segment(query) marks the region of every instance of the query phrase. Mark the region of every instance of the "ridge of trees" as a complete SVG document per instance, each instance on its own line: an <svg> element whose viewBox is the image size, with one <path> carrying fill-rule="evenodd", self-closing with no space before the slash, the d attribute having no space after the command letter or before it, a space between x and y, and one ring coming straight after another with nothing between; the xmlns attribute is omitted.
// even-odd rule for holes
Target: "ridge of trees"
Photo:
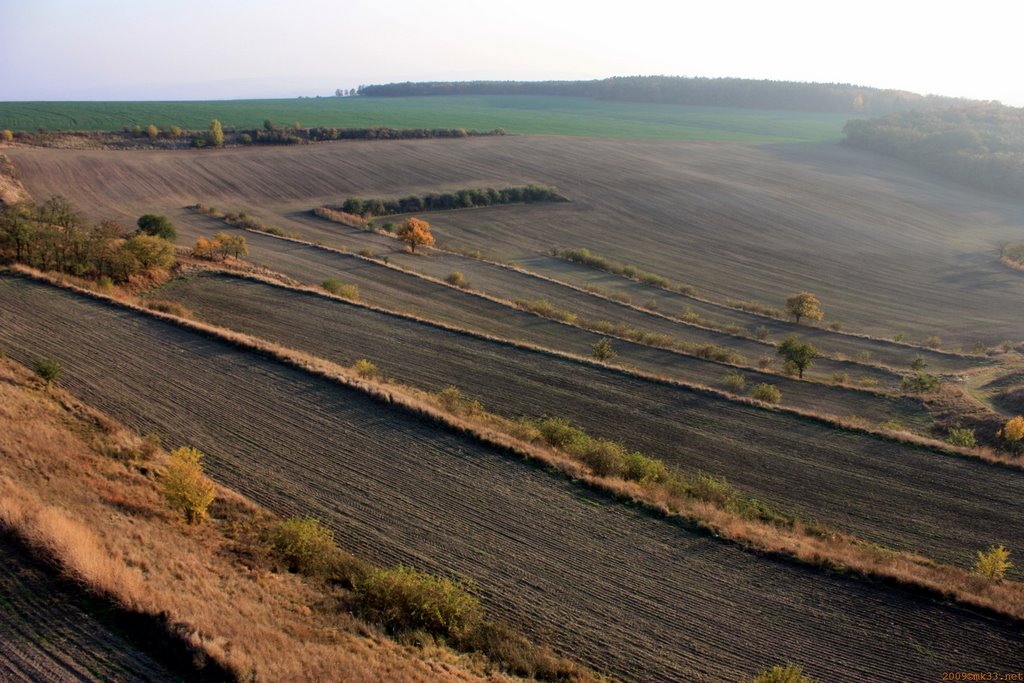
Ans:
<svg viewBox="0 0 1024 683"><path fill-rule="evenodd" d="M1024 109L1005 106L995 102L982 103L964 103L958 106L895 113L879 118L849 121L844 128L845 144L897 158L951 179L983 190L1018 196L1024 191Z"/></svg>
<svg viewBox="0 0 1024 683"><path fill-rule="evenodd" d="M916 108L948 105L963 101L955 98L919 94L906 91L874 88L841 83L816 83L729 78L663 76L630 76L584 81L488 81L397 83L360 86L358 95L379 97L458 95L549 95L587 97L604 100L804 111L880 115Z"/></svg>
<svg viewBox="0 0 1024 683"><path fill-rule="evenodd" d="M469 208L518 203L551 202L562 202L569 201L554 189L536 185L528 185L497 190L490 188L476 188L462 189L445 193L429 193L421 196L413 195L398 199L377 199L347 198L341 208L342 212L358 216L371 217L422 211Z"/></svg>

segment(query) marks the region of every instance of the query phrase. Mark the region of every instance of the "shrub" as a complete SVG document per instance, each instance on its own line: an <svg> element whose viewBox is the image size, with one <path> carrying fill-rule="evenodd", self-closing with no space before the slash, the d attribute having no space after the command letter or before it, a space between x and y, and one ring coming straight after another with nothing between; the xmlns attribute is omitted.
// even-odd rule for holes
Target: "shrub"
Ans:
<svg viewBox="0 0 1024 683"><path fill-rule="evenodd" d="M269 532L269 540L271 545L283 558L291 571L306 575L322 575L327 572L337 551L334 541L333 532L315 519L310 517L301 518L293 517L274 526Z"/></svg>
<svg viewBox="0 0 1024 683"><path fill-rule="evenodd" d="M567 421L561 418L544 418L537 425L541 438L553 447L571 451L582 449L590 439L583 431L573 426Z"/></svg>
<svg viewBox="0 0 1024 683"><path fill-rule="evenodd" d="M895 419L890 419L880 423L879 428L886 431L903 431L904 427L901 422Z"/></svg>
<svg viewBox="0 0 1024 683"><path fill-rule="evenodd" d="M529 300L520 298L515 300L515 305L520 308L544 317L575 325L578 319L576 314L566 310L560 309L551 304L547 299Z"/></svg>
<svg viewBox="0 0 1024 683"><path fill-rule="evenodd" d="M467 288L469 285L468 281L461 271L454 271L445 278L445 282L451 285L462 288Z"/></svg>
<svg viewBox="0 0 1024 683"><path fill-rule="evenodd" d="M461 390L451 384L435 394L444 409L454 414L465 416L479 414L483 412L483 407L480 402L466 397L462 394Z"/></svg>
<svg viewBox="0 0 1024 683"><path fill-rule="evenodd" d="M599 361L607 361L613 358L616 354L612 347L611 341L607 338L603 338L592 344L592 356Z"/></svg>
<svg viewBox="0 0 1024 683"><path fill-rule="evenodd" d="M931 336L924 340L924 345L930 348L937 349L941 348L942 344L942 340L937 336Z"/></svg>
<svg viewBox="0 0 1024 683"><path fill-rule="evenodd" d="M214 118L211 122L209 132L209 140L210 144L216 147L223 146L224 140L224 135L222 126L220 121Z"/></svg>
<svg viewBox="0 0 1024 683"><path fill-rule="evenodd" d="M867 388L875 388L879 386L879 380L873 377L866 376L859 379L857 383L860 387Z"/></svg>
<svg viewBox="0 0 1024 683"><path fill-rule="evenodd" d="M357 610L368 620L379 624L393 634L421 629L434 635L459 637L475 630L482 621L483 611L479 602L469 591L465 585L446 578L432 576L407 567L400 566L393 569L374 569L356 583Z"/></svg>
<svg viewBox="0 0 1024 683"><path fill-rule="evenodd" d="M96 285L98 290L103 291L110 291L113 287L113 282L110 276L102 275L97 278Z"/></svg>
<svg viewBox="0 0 1024 683"><path fill-rule="evenodd" d="M832 383L839 385L844 385L849 383L850 377L848 373L841 371L837 371L832 374L831 379Z"/></svg>
<svg viewBox="0 0 1024 683"><path fill-rule="evenodd" d="M379 368L372 362L366 359L358 359L352 367L358 376L364 379L374 379L379 377L380 373Z"/></svg>
<svg viewBox="0 0 1024 683"><path fill-rule="evenodd" d="M763 325L759 325L754 331L754 335L757 340L762 341L766 341L769 336L769 329Z"/></svg>
<svg viewBox="0 0 1024 683"><path fill-rule="evenodd" d="M176 139L180 137L182 133L182 129L177 126L173 125L169 127L168 132L169 136L173 139Z"/></svg>
<svg viewBox="0 0 1024 683"><path fill-rule="evenodd" d="M738 394L744 391L747 383L745 378L741 372L730 372L725 375L723 382L726 388L731 392L735 394Z"/></svg>
<svg viewBox="0 0 1024 683"><path fill-rule="evenodd" d="M14 138L12 130L7 129L3 129L5 130L0 131L0 138L5 142L11 142Z"/></svg>
<svg viewBox="0 0 1024 683"><path fill-rule="evenodd" d="M1000 436L1013 446L1018 447L1024 440L1024 417L1020 416L1016 416L1008 420L1005 424L1002 430L998 431L998 436Z"/></svg>
<svg viewBox="0 0 1024 683"><path fill-rule="evenodd" d="M635 452L626 455L624 461L624 471L622 475L625 479L642 483L655 483L665 480L668 475L665 465L660 461Z"/></svg>
<svg viewBox="0 0 1024 683"><path fill-rule="evenodd" d="M150 140L152 141L157 139L159 132L157 128L154 124L149 124L146 129L146 133Z"/></svg>
<svg viewBox="0 0 1024 683"><path fill-rule="evenodd" d="M182 447L172 452L164 480L163 493L172 505L181 509L189 524L197 524L206 520L208 508L215 498L215 488L212 482L204 475L201 461L203 454L194 448Z"/></svg>
<svg viewBox="0 0 1024 683"><path fill-rule="evenodd" d="M48 386L58 379L63 372L63 367L58 361L52 358L40 358L35 361L33 365L35 374L41 378Z"/></svg>
<svg viewBox="0 0 1024 683"><path fill-rule="evenodd" d="M1008 559L1010 551L1002 545L993 545L986 551L977 551L977 559L974 566L974 572L978 575L990 580L999 581L1003 579L1007 570L1012 568L1013 564Z"/></svg>
<svg viewBox="0 0 1024 683"><path fill-rule="evenodd" d="M920 372L927 368L928 364L925 359L921 354L917 354L914 359L910 365L911 369L916 372Z"/></svg>
<svg viewBox="0 0 1024 683"><path fill-rule="evenodd" d="M759 358L758 363L758 367L762 370L766 370L771 367L775 360L772 356L768 354L764 354Z"/></svg>
<svg viewBox="0 0 1024 683"><path fill-rule="evenodd" d="M184 306L176 302L163 300L148 300L144 302L146 308L152 310L184 318L191 318L191 311Z"/></svg>
<svg viewBox="0 0 1024 683"><path fill-rule="evenodd" d="M901 390L910 393L924 393L932 390L939 386L939 379L934 375L923 373L918 373L911 377L905 377L901 380L900 385Z"/></svg>
<svg viewBox="0 0 1024 683"><path fill-rule="evenodd" d="M974 430L966 428L949 428L947 440L951 445L966 447L975 447L977 443Z"/></svg>
<svg viewBox="0 0 1024 683"><path fill-rule="evenodd" d="M788 664L784 666L778 665L772 667L761 672L753 679L751 683L813 683L812 679L804 674L802 667L794 664Z"/></svg>
<svg viewBox="0 0 1024 683"><path fill-rule="evenodd" d="M756 399L767 403L776 404L781 401L781 392L776 386L766 383L759 383L751 389L750 396Z"/></svg>
<svg viewBox="0 0 1024 683"><path fill-rule="evenodd" d="M348 300L355 301L359 301L359 289L357 284L346 284L336 279L326 279L321 285L324 290L335 295Z"/></svg>

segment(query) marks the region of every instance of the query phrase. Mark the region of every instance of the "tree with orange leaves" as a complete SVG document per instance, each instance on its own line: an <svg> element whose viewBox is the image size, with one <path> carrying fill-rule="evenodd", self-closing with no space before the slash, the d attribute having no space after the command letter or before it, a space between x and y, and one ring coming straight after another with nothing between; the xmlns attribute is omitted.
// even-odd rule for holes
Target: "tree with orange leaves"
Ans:
<svg viewBox="0 0 1024 683"><path fill-rule="evenodd" d="M397 233L398 237L409 244L411 252L415 252L416 245L434 246L435 240L431 233L429 223L425 221L416 218L410 217L402 223Z"/></svg>

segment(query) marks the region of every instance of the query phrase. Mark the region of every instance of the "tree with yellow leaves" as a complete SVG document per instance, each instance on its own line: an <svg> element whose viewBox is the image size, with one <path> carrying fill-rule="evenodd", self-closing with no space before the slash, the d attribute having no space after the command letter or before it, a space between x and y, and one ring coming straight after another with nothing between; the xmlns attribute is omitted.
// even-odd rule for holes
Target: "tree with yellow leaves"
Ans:
<svg viewBox="0 0 1024 683"><path fill-rule="evenodd" d="M1016 416L1007 421L1003 428L998 434L1012 446L1018 449L1024 441L1024 416Z"/></svg>
<svg viewBox="0 0 1024 683"><path fill-rule="evenodd" d="M425 221L416 218L410 217L402 223L397 233L398 237L410 245L410 251L414 253L416 245L434 246L435 240L431 233L429 223Z"/></svg>
<svg viewBox="0 0 1024 683"><path fill-rule="evenodd" d="M814 295L809 292L801 292L787 299L785 303L785 309L786 313L793 316L798 325L801 318L804 317L814 320L821 320L825 317L820 306L820 301Z"/></svg>
<svg viewBox="0 0 1024 683"><path fill-rule="evenodd" d="M182 447L172 451L164 480L163 491L166 498L175 506L181 509L189 524L198 524L206 520L208 507L213 501L216 494L214 484L205 476L201 462L203 455L200 451L189 447Z"/></svg>

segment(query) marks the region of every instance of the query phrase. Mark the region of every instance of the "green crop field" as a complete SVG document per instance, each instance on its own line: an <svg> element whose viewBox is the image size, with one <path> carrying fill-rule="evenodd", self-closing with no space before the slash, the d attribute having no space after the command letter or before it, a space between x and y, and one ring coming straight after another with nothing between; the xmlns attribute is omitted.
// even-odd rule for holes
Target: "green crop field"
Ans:
<svg viewBox="0 0 1024 683"><path fill-rule="evenodd" d="M213 118L219 118L225 127L247 128L258 127L268 118L280 125L324 126L328 127L459 128L486 130L503 128L510 133L648 139L757 142L838 141L848 114L814 113L600 101L583 98L538 96L452 96L448 97L282 99L173 102L0 102L0 130L119 130L126 125L178 126L187 129L205 129Z"/></svg>

